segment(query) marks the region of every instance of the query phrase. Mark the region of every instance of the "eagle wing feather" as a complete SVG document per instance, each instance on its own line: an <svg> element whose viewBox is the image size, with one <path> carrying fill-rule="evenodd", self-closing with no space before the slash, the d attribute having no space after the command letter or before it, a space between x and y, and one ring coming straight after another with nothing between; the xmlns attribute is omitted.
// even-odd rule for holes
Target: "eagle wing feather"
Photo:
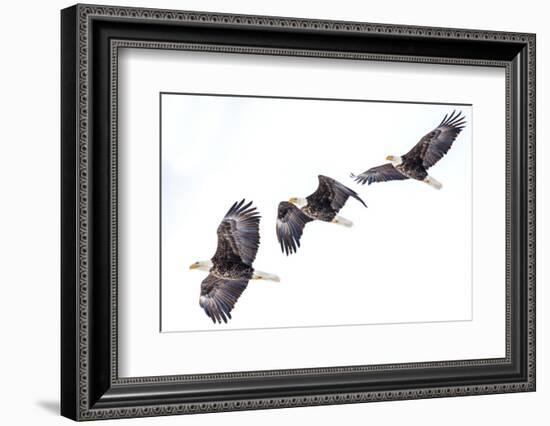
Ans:
<svg viewBox="0 0 550 426"><path fill-rule="evenodd" d="M395 180L404 180L409 178L403 174L396 169L391 163L387 163L380 166L373 167L364 172L359 175L352 174L351 177L357 182L364 185L366 183L370 184L378 182L383 182Z"/></svg>
<svg viewBox="0 0 550 426"><path fill-rule="evenodd" d="M281 246L281 250L287 255L295 253L300 245L300 241L305 225L313 219L308 216L300 209L291 203L283 201L279 203L278 210L278 215L276 223L276 230L277 238Z"/></svg>
<svg viewBox="0 0 550 426"><path fill-rule="evenodd" d="M421 139L404 157L419 157L422 161L422 165L427 169L431 167L435 164L448 152L454 141L465 126L466 123L465 118L460 111L457 114L454 110L450 115L446 115L438 126L430 132L421 138Z"/></svg>
<svg viewBox="0 0 550 426"><path fill-rule="evenodd" d="M258 250L260 237L259 234L259 226L260 216L255 207L251 207L252 201L246 204L244 199L239 202L235 202L228 211L218 227L217 231L218 239L218 244L216 252L212 259L213 263L221 261L241 261L247 265L251 266L256 256Z"/></svg>
<svg viewBox="0 0 550 426"><path fill-rule="evenodd" d="M247 286L248 280L241 279L235 280L226 279L218 277L211 273L205 278L201 284L201 292L199 300L199 304L214 323L221 322L227 323L228 319L231 319L231 312L235 304Z"/></svg>
<svg viewBox="0 0 550 426"><path fill-rule="evenodd" d="M350 196L357 200L366 207L367 207L365 203L354 190L351 189L339 182L327 176L320 175L318 176L319 184L315 192L305 198L309 202L307 203L329 202L331 207L336 214L342 208Z"/></svg>

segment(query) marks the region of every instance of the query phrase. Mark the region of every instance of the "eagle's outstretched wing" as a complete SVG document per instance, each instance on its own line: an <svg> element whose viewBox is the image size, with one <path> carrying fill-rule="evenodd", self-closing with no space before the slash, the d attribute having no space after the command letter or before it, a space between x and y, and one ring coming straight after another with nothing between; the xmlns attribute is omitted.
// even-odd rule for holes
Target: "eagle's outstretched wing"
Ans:
<svg viewBox="0 0 550 426"><path fill-rule="evenodd" d="M239 202L235 202L226 214L217 229L218 241L217 249L212 259L212 263L232 261L239 261L251 266L258 251L260 237L259 234L259 226L260 216L255 207L251 207L252 201L245 205L245 199Z"/></svg>
<svg viewBox="0 0 550 426"><path fill-rule="evenodd" d="M399 172L391 163L389 163L371 168L364 172L359 175L351 174L351 177L357 182L363 184L367 183L369 184L377 182L382 182L394 180L403 180L408 179L408 177Z"/></svg>
<svg viewBox="0 0 550 426"><path fill-rule="evenodd" d="M427 169L439 161L449 150L457 136L463 129L466 123L465 118L460 111L457 114L454 110L450 115L446 115L438 126L433 130L424 136L405 156L418 156L422 161L423 166Z"/></svg>
<svg viewBox="0 0 550 426"><path fill-rule="evenodd" d="M233 280L220 278L210 273L201 283L201 291L199 301L200 306L204 309L205 313L211 318L214 323L227 322L231 317L230 313L238 299L246 288L249 280L240 279L238 280Z"/></svg>
<svg viewBox="0 0 550 426"><path fill-rule="evenodd" d="M308 203L315 204L329 202L332 209L337 213L344 205L350 196L357 200L366 207L366 205L356 192L339 182L327 176L320 175L318 176L319 184L317 190L306 198Z"/></svg>
<svg viewBox="0 0 550 426"><path fill-rule="evenodd" d="M300 239L302 235L304 227L307 223L313 220L299 209L299 208L291 203L283 201L279 203L278 210L278 215L276 223L276 230L277 238L281 246L281 250L288 255L296 252L298 247L300 246Z"/></svg>

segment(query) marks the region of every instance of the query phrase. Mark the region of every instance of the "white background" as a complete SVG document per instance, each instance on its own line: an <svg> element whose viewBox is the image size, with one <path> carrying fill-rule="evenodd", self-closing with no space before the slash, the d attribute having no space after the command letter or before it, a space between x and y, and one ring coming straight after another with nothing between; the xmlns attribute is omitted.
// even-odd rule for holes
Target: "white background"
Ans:
<svg viewBox="0 0 550 426"><path fill-rule="evenodd" d="M126 49L119 58L119 182L121 197L119 205L119 373L122 377L206 373L214 371L238 371L461 359L504 357L504 144L504 82L502 69L298 58ZM243 296L255 300L239 304L239 311L223 333L158 333L158 236L159 228L158 189L158 94L161 90L320 97L474 103L475 123L470 108L464 109L469 125L446 158L429 170L446 184L440 192L414 181L381 184L359 189L369 195L370 210L350 201L343 211L358 218L353 233L331 226L323 234L351 248L371 244L354 252L322 250L319 236L313 250L304 242L326 223L309 224L301 251L286 262L275 262L280 257L272 228L261 222L264 241L255 264L288 277L277 286L268 282L251 284ZM221 198L242 187L257 203L263 213L275 215L274 200L288 198L289 190L301 195L311 192L312 181L320 166L325 173L347 182L349 169L364 169L365 158L384 158L387 152L406 152L421 136L439 123L450 106L415 109L412 105L385 103L372 112L372 104L344 103L336 110L345 112L330 126L335 103L315 102L307 107L308 115L294 113L282 117L271 101L271 114L256 105L244 136L238 131L239 113L246 116L244 107L227 106L230 124L223 124L224 138L243 139L224 143L206 140L219 120L208 114L209 125L200 125L204 118L192 117L198 128L185 124L183 116L192 112L163 108L175 114L163 132L167 133L166 164L184 178L176 185L175 204L164 209L166 223L194 223L194 230L173 228L162 251L172 267L164 269L163 299L169 312L163 315L164 327L172 331L204 323L214 328L195 303L200 274L186 272L185 257L210 257L209 233L199 228L215 229L228 203ZM239 171L225 170L226 178L214 185L210 183L227 165L215 156L208 157L210 143L223 152L224 146L247 145L247 156L257 163ZM469 222L471 158L473 145L474 267L470 274ZM316 156L311 161L273 152L287 148L297 152L308 147L308 138L317 139ZM270 166L259 163L266 158L275 163L287 163L284 177L269 179ZM423 238L427 248L395 247L400 234L408 240ZM203 139L187 146L171 140L186 138L176 123L188 129L190 135L200 134ZM355 274L368 267L376 285ZM332 261L343 268L330 267L319 276L312 272ZM369 266L377 248L386 254L375 266ZM271 293L268 307L260 307L262 291ZM236 348L219 357L216 349L230 344ZM346 303L347 311L338 306L352 294L358 304ZM200 188L201 195L185 179L186 171ZM294 327L318 324L347 326L316 328ZM338 283L339 295L329 295L332 283ZM320 305L300 308L303 300L314 301ZM270 119L285 125L271 131ZM414 269L429 262L428 272ZM331 134L339 143L330 150ZM492 158L491 167L484 167L484 158ZM256 177L257 185L251 185L249 172ZM297 136L301 143L285 145ZM365 235L365 242L355 240L356 235ZM246 319L261 312L265 317ZM358 134L370 140L357 142ZM475 310L469 313L473 295ZM213 78L224 74L223 82ZM386 300L395 307L383 307ZM285 291L285 286L300 287ZM269 315L281 317L270 321Z"/></svg>
<svg viewBox="0 0 550 426"><path fill-rule="evenodd" d="M1 375L2 421L7 424L69 424L68 420L57 417L59 386L59 70L59 9L72 4L64 1L29 2L3 4L3 24L1 28L3 60L0 83L2 128L0 166L2 208L0 225L2 266L1 275L0 321L3 339L0 368ZM548 228L544 219L548 214L548 197L549 173L542 167L549 152L543 141L549 137L542 118L550 114L548 86L543 77L550 72L548 46L550 34L543 2L526 0L520 4L514 1L484 2L465 0L451 12L437 1L367 3L358 1L323 2L286 0L258 2L239 0L155 1L134 0L132 5L307 17L394 23L538 32L538 106L538 238L538 389L536 393L309 408L219 414L199 416L109 421L104 424L170 424L211 425L220 423L245 425L320 422L330 424L343 421L349 424L380 424L461 425L488 420L500 425L545 424L550 393L550 371L548 367L549 293L545 286L548 280ZM120 3L104 0L108 4Z"/></svg>

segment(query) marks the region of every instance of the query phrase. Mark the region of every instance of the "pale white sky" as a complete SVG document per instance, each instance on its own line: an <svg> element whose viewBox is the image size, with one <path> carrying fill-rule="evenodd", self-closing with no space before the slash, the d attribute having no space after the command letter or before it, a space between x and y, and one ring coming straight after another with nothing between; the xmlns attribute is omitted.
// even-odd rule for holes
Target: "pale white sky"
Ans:
<svg viewBox="0 0 550 426"><path fill-rule="evenodd" d="M162 331L278 327L460 320L468 320L471 314L471 106L309 100L162 94ZM232 312L233 318L227 325L214 325L198 305L200 284L206 273L187 270L191 262L210 258L216 249L218 224L233 202L244 198L253 201L261 213L261 245L253 267L280 275L281 283L251 281ZM351 230L322 222L309 223L305 228L301 248L296 255L287 257L281 253L274 233L278 202L293 196L307 196L317 188L317 174L329 175L356 190L368 205L368 209L350 199L340 214L356 223ZM359 173L383 162L387 154L403 154L455 108L462 110L468 123L448 154L429 171L444 185L440 192L416 181L392 182L361 186L349 179L349 172Z"/></svg>

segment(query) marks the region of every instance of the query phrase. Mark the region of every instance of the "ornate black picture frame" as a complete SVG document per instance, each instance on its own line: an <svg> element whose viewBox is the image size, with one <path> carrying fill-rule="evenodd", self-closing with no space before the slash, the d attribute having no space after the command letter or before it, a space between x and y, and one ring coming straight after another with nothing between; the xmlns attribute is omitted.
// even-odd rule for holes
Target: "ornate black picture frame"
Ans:
<svg viewBox="0 0 550 426"><path fill-rule="evenodd" d="M62 88L61 151L62 228L61 341L61 414L75 420L84 420L256 409L528 391L535 391L535 34L282 18L86 5L77 5L61 11ZM329 366L325 368L179 376L120 378L118 374L117 340L117 127L117 48L181 49L274 55L291 55L327 58L467 65L488 64L506 69L507 152L506 165L506 320L506 354L505 358L421 363L350 366Z"/></svg>

